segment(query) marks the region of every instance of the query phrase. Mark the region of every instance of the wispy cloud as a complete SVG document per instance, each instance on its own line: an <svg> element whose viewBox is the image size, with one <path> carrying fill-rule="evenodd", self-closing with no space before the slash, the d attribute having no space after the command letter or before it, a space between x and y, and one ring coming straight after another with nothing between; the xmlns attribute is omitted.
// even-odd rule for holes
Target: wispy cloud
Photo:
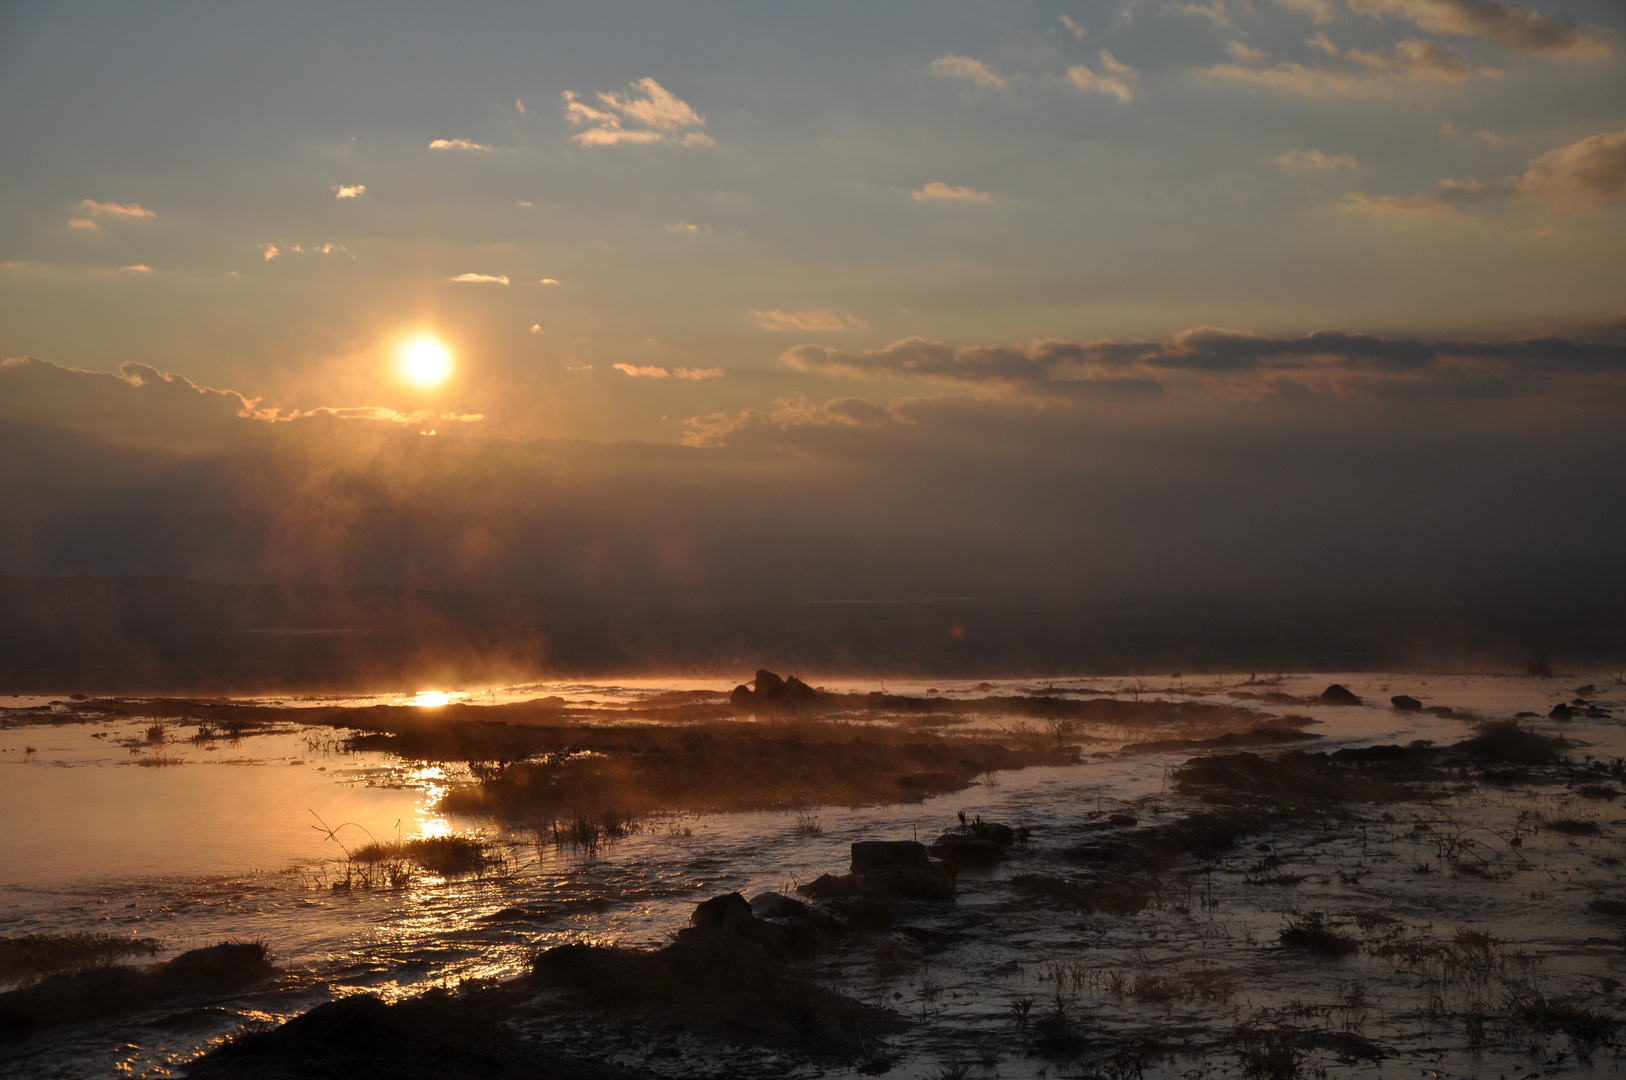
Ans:
<svg viewBox="0 0 1626 1080"><path fill-rule="evenodd" d="M474 273L465 273L448 278L449 281L457 283L486 284L497 284L505 286L510 285L510 279L503 275L493 275Z"/></svg>
<svg viewBox="0 0 1626 1080"><path fill-rule="evenodd" d="M1270 57L1268 52L1240 41L1231 41L1226 46L1226 54L1240 63L1253 64L1261 64Z"/></svg>
<svg viewBox="0 0 1626 1080"><path fill-rule="evenodd" d="M527 111L522 99L516 98L515 105L517 111L521 117L527 116Z"/></svg>
<svg viewBox="0 0 1626 1080"><path fill-rule="evenodd" d="M69 227L89 231L97 231L100 227L96 219L106 217L117 219L149 219L157 217L156 213L137 204L106 203L87 198L81 201L79 205L85 216L71 217L68 222Z"/></svg>
<svg viewBox="0 0 1626 1080"><path fill-rule="evenodd" d="M1120 103L1129 103L1133 97L1133 93L1127 81L1137 77L1135 69L1118 61L1108 50L1102 49L1100 55L1102 73L1098 73L1081 64L1069 67L1067 75L1069 83L1080 90L1104 93L1117 98Z"/></svg>
<svg viewBox="0 0 1626 1080"><path fill-rule="evenodd" d="M148 273L152 272L152 268L145 264L134 264L123 266L121 269L126 272L143 273Z"/></svg>
<svg viewBox="0 0 1626 1080"><path fill-rule="evenodd" d="M1519 196L1560 204L1581 204L1626 198L1626 127L1618 131L1592 136L1549 152L1530 161L1526 171L1512 186Z"/></svg>
<svg viewBox="0 0 1626 1080"><path fill-rule="evenodd" d="M1406 90L1460 84L1475 78L1498 78L1504 73L1489 66L1471 66L1435 42L1411 38L1399 41L1389 53L1339 48L1324 35L1318 35L1309 42L1330 58L1326 66L1310 66L1296 62L1284 62L1265 67L1226 63L1201 70L1204 75L1224 82L1256 86L1300 96L1379 96Z"/></svg>
<svg viewBox="0 0 1626 1080"><path fill-rule="evenodd" d="M1411 21L1421 29L1431 33L1484 38L1516 51L1545 52L1600 58L1610 55L1610 32L1598 27L1578 27L1572 21L1547 17L1530 8L1495 0L1346 0L1351 11L1376 18L1391 15Z"/></svg>
<svg viewBox="0 0 1626 1080"><path fill-rule="evenodd" d="M709 227L691 223L682 220L665 225L666 231L675 235L695 235L709 231Z"/></svg>
<svg viewBox="0 0 1626 1080"><path fill-rule="evenodd" d="M1065 13L1059 15L1058 19L1064 28L1077 40L1083 40L1087 33L1087 26L1081 21L1075 19Z"/></svg>
<svg viewBox="0 0 1626 1080"><path fill-rule="evenodd" d="M715 141L702 131L705 121L689 104L676 97L652 78L644 78L631 84L628 93L596 92L599 106L588 105L573 91L564 91L567 121L583 130L571 138L583 146L606 146L624 143L663 143L690 146L711 146Z"/></svg>
<svg viewBox="0 0 1626 1080"><path fill-rule="evenodd" d="M1291 150L1277 156L1273 159L1279 167L1286 171L1309 172L1326 172L1344 169L1354 170L1358 168L1358 161L1350 154L1329 155L1319 150L1313 149L1308 151L1298 150Z"/></svg>
<svg viewBox="0 0 1626 1080"><path fill-rule="evenodd" d="M264 244L262 249L264 260L268 262L278 257L281 252L277 245L273 244Z"/></svg>
<svg viewBox="0 0 1626 1080"><path fill-rule="evenodd" d="M1344 196L1341 203L1343 209L1350 212L1384 216L1397 216L1441 215L1452 213L1452 208L1446 200L1437 195L1421 194L1405 196L1369 195L1363 192L1352 192Z"/></svg>
<svg viewBox="0 0 1626 1080"><path fill-rule="evenodd" d="M1007 87L1009 81L992 71L982 62L967 56L949 54L928 63L927 70L933 75L962 81L982 90L999 90Z"/></svg>
<svg viewBox="0 0 1626 1080"><path fill-rule="evenodd" d="M137 204L105 203L86 198L80 203L81 207L93 217L109 216L117 218L156 218L156 213Z"/></svg>
<svg viewBox="0 0 1626 1080"><path fill-rule="evenodd" d="M549 277L538 280L540 284L546 286L558 286L561 282L557 279Z"/></svg>
<svg viewBox="0 0 1626 1080"><path fill-rule="evenodd" d="M723 411L689 418L685 423L688 429L681 441L686 445L697 447L712 447L724 445L732 438L743 435L761 435L772 432L783 434L802 428L876 428L911 423L892 407L875 404L860 398L831 399L821 404L800 397L778 399L770 411L747 409L733 416Z"/></svg>
<svg viewBox="0 0 1626 1080"><path fill-rule="evenodd" d="M1102 393L1162 393L1178 384L1230 396L1276 392L1380 395L1424 391L1430 387L1472 385L1489 394L1537 393L1564 384L1592 381L1625 388L1626 345L1545 337L1504 341L1388 338L1333 329L1288 338L1199 326L1162 341L1046 341L1004 346L953 346L912 337L873 351L847 352L828 346L800 345L784 353L780 360L794 370L856 380L913 380L955 385L986 394L1062 399Z"/></svg>
<svg viewBox="0 0 1626 1080"><path fill-rule="evenodd" d="M667 368L658 366L637 366L625 363L615 363L612 368L634 378L651 378L660 379L670 377L671 373Z"/></svg>
<svg viewBox="0 0 1626 1080"><path fill-rule="evenodd" d="M364 184L344 185L336 183L330 186L337 199L353 199L358 198L366 192L368 187Z"/></svg>
<svg viewBox="0 0 1626 1080"><path fill-rule="evenodd" d="M722 368L700 368L678 367L673 370L673 374L676 378L696 381L721 377L725 374Z"/></svg>
<svg viewBox="0 0 1626 1080"><path fill-rule="evenodd" d="M435 139L430 143L428 148L432 150L453 150L476 151L487 151L491 149L491 145L478 143L462 138L453 139Z"/></svg>
<svg viewBox="0 0 1626 1080"><path fill-rule="evenodd" d="M837 331L867 327L867 323L849 314L845 316L827 311L804 311L794 312L775 309L750 312L762 329L774 331Z"/></svg>
<svg viewBox="0 0 1626 1080"><path fill-rule="evenodd" d="M1618 131L1591 136L1543 154L1529 161L1524 172L1489 183L1473 180L1442 179L1436 192L1398 196L1372 196L1360 192L1344 196L1344 209L1373 214L1451 214L1457 205L1494 198L1527 200L1562 207L1583 207L1597 203L1626 199L1626 127Z"/></svg>
<svg viewBox="0 0 1626 1080"><path fill-rule="evenodd" d="M967 187L936 181L925 184L923 188L910 191L909 196L916 201L929 202L988 203L992 198L990 193Z"/></svg>
<svg viewBox="0 0 1626 1080"><path fill-rule="evenodd" d="M1317 25L1324 25L1332 22L1337 16L1330 0L1275 0L1276 5L1305 14Z"/></svg>

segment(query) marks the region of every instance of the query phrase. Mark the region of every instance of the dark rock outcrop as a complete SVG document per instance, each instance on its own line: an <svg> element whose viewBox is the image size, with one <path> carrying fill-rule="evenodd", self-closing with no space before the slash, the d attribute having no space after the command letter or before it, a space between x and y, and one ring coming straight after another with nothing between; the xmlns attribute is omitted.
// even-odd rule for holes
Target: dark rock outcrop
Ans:
<svg viewBox="0 0 1626 1080"><path fill-rule="evenodd" d="M0 994L0 1041L21 1036L42 1028L100 1018L144 1008L175 998L239 989L257 983L275 973L263 944L250 942L228 942L190 951L148 971L125 966L100 967L74 974L55 975L31 987Z"/></svg>
<svg viewBox="0 0 1626 1080"><path fill-rule="evenodd" d="M861 876L880 867L908 867L931 869L931 864L926 847L914 839L897 841L857 841L852 844L850 873Z"/></svg>
<svg viewBox="0 0 1626 1080"><path fill-rule="evenodd" d="M784 678L773 672L763 669L757 672L751 688L741 684L731 692L730 701L734 707L744 709L764 709L774 711L788 711L815 706L837 697L811 687L795 676Z"/></svg>
<svg viewBox="0 0 1626 1080"><path fill-rule="evenodd" d="M1420 699L1407 695L1401 694L1392 696L1390 700L1393 708L1399 711L1419 711L1423 708Z"/></svg>
<svg viewBox="0 0 1626 1080"><path fill-rule="evenodd" d="M1334 683L1328 686L1319 697L1319 702L1325 705L1358 706L1363 704L1362 699L1342 685Z"/></svg>

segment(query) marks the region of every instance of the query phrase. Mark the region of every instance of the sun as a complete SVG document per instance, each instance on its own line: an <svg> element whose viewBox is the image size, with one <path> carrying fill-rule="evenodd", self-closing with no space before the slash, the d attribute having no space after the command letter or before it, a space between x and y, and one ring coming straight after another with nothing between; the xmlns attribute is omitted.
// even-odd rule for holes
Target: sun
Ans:
<svg viewBox="0 0 1626 1080"><path fill-rule="evenodd" d="M423 389L433 389L446 382L453 372L453 357L448 347L433 334L421 333L409 337L401 341L395 352L396 370L403 380Z"/></svg>

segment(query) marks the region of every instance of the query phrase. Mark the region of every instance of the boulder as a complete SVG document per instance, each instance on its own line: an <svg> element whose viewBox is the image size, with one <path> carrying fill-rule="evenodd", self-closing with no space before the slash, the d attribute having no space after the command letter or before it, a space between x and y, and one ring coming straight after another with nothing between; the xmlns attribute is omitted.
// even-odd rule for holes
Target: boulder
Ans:
<svg viewBox="0 0 1626 1080"><path fill-rule="evenodd" d="M1363 704L1362 699L1340 684L1331 684L1321 694L1319 700L1322 705L1337 705L1358 706Z"/></svg>
<svg viewBox="0 0 1626 1080"><path fill-rule="evenodd" d="M851 873L860 876L880 867L913 867L930 870L931 863L925 846L915 840L900 841L855 841L851 847Z"/></svg>
<svg viewBox="0 0 1626 1080"><path fill-rule="evenodd" d="M830 696L811 687L795 676L784 678L773 672L763 669L757 672L753 682L754 689L741 685L736 687L731 696L731 704L739 708L793 709L816 704L822 699Z"/></svg>
<svg viewBox="0 0 1626 1080"><path fill-rule="evenodd" d="M890 906L875 899L861 896L851 896L831 900L826 907L844 920L851 929L863 931L888 929L892 924L894 916Z"/></svg>
<svg viewBox="0 0 1626 1080"><path fill-rule="evenodd" d="M761 918L768 919L795 918L804 920L810 915L807 905L797 900L772 891L762 893L750 900L749 905L753 913Z"/></svg>
<svg viewBox="0 0 1626 1080"><path fill-rule="evenodd" d="M726 930L742 919L753 919L754 915L751 906L739 892L720 895L699 903L691 914L690 923L700 930Z"/></svg>
<svg viewBox="0 0 1626 1080"><path fill-rule="evenodd" d="M953 882L942 870L935 867L899 866L880 866L859 876L858 887L862 895L870 897L897 897L910 899L940 901L952 899L954 892Z"/></svg>
<svg viewBox="0 0 1626 1080"><path fill-rule="evenodd" d="M798 886L796 891L816 900L854 896L858 894L857 880L854 875L837 875L825 874L811 882Z"/></svg>
<svg viewBox="0 0 1626 1080"><path fill-rule="evenodd" d="M1567 704L1561 702L1552 707L1548 715L1550 719L1570 721L1573 717L1574 710Z"/></svg>
<svg viewBox="0 0 1626 1080"><path fill-rule="evenodd" d="M1137 818L1132 815L1120 813L1109 815L1107 819L1107 824L1114 827L1135 827L1138 823Z"/></svg>
<svg viewBox="0 0 1626 1080"><path fill-rule="evenodd" d="M931 855L941 859L952 860L959 866L987 866L998 862L1004 855L1004 849L992 840L982 836L958 832L949 832L935 839L929 849Z"/></svg>
<svg viewBox="0 0 1626 1080"><path fill-rule="evenodd" d="M1419 711L1423 708L1420 699L1407 695L1401 694L1391 697L1391 703L1394 709L1401 711Z"/></svg>

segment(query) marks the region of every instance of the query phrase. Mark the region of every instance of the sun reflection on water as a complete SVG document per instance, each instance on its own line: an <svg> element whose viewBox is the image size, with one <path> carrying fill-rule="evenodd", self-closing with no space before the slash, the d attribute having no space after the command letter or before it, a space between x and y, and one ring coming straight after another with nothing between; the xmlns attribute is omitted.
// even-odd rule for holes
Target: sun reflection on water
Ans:
<svg viewBox="0 0 1626 1080"><path fill-rule="evenodd" d="M454 695L446 692L426 690L416 692L414 697L407 703L418 707L440 707L449 703L454 699Z"/></svg>

